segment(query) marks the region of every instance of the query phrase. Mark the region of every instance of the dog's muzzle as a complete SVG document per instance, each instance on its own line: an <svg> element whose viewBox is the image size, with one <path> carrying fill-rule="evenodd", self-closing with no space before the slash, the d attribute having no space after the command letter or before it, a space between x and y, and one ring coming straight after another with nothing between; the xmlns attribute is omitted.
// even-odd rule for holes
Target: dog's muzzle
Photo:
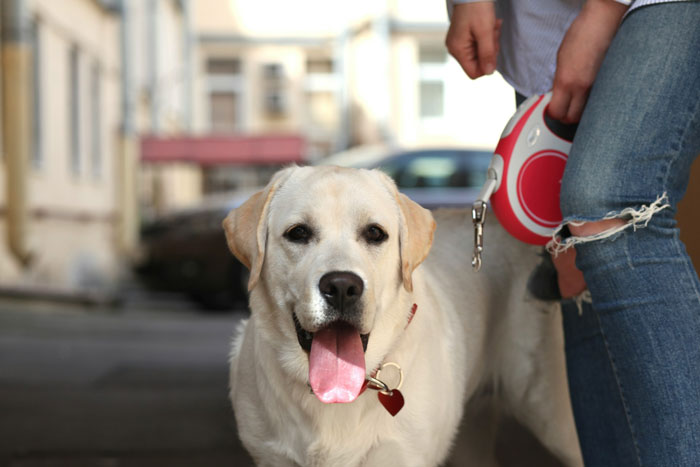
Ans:
<svg viewBox="0 0 700 467"><path fill-rule="evenodd" d="M318 327L323 328L342 323L349 325L359 330L361 326L362 316L362 296L364 289L363 279L354 273L343 271L333 271L322 276L318 285L319 291L326 303L324 324ZM293 317L299 343L303 350L310 351L314 336L314 333L307 330L302 327L296 315ZM366 350L370 334L360 334L364 351Z"/></svg>

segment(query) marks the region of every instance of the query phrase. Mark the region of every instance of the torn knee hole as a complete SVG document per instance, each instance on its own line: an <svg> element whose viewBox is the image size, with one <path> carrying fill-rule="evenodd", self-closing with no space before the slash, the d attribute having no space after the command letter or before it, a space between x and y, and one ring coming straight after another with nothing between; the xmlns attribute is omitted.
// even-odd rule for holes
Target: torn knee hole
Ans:
<svg viewBox="0 0 700 467"><path fill-rule="evenodd" d="M610 238L630 227L634 230L647 226L654 214L670 206L667 195L664 191L653 203L636 208L626 208L619 212L611 212L607 214L600 220L570 220L557 227L547 245L547 250L555 256L577 244L591 242ZM565 227L572 235L562 239L562 231Z"/></svg>
<svg viewBox="0 0 700 467"><path fill-rule="evenodd" d="M580 224L570 224L569 229L572 235L579 236L588 236L598 234L610 229L613 229L626 224L627 220L622 218L615 218L611 219L603 219L605 220L587 222Z"/></svg>

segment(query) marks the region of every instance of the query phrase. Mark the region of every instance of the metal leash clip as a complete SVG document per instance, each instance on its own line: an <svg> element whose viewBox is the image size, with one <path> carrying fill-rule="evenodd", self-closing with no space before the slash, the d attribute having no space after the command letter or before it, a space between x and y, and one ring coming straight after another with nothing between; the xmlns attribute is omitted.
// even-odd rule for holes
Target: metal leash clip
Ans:
<svg viewBox="0 0 700 467"><path fill-rule="evenodd" d="M476 200L474 201L472 209L472 218L474 229L474 248L472 260L472 266L475 271L479 271L482 264L483 240L483 227L486 217L488 202L498 183L498 175L495 169L489 167L487 174L487 178Z"/></svg>
<svg viewBox="0 0 700 467"><path fill-rule="evenodd" d="M393 391L401 389L403 383L404 377L402 369L397 363L391 362L385 362L376 372L375 377L369 376L366 378L368 382L368 387L388 395L391 395ZM385 370L386 367L391 367L395 368L399 376L399 381L393 389L388 386L390 385L379 379L381 372Z"/></svg>

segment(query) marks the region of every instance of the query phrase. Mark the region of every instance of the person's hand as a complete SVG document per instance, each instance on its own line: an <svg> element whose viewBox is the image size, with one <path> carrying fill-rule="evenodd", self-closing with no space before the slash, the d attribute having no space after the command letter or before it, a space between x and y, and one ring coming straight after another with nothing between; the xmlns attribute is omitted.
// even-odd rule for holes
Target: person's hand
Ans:
<svg viewBox="0 0 700 467"><path fill-rule="evenodd" d="M449 52L458 62L469 77L473 79L490 74L495 70L499 48L499 41L501 21L496 19L494 6L493 2L486 1L473 3L455 4L449 29L446 38L446 45Z"/></svg>
<svg viewBox="0 0 700 467"><path fill-rule="evenodd" d="M553 83L552 96L548 111L550 116L565 123L575 123L579 121L587 100L589 93L607 50L618 28L627 6L612 0L588 0L564 36L557 55L557 65Z"/></svg>

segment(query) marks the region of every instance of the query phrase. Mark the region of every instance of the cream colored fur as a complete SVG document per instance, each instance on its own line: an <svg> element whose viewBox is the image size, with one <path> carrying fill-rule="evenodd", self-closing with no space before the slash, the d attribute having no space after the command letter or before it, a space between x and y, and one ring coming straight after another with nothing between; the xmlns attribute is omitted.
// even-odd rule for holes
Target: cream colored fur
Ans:
<svg viewBox="0 0 700 467"><path fill-rule="evenodd" d="M252 270L249 284L251 315L236 334L231 356L231 398L242 442L260 466L438 466L446 460L457 432L465 403L486 386L496 389L502 403L551 451L567 465L582 465L567 394L560 323L557 313L527 295L525 280L537 261L536 250L509 238L495 222L486 226L488 248L482 272L474 273L469 263L473 241L468 211L437 211L435 233L433 215L397 192L393 182L381 172L330 167L292 167L279 172L267 188L230 214L223 223L231 251ZM308 356L297 340L292 312L308 331L323 322L324 302L317 287L321 276L330 271L352 271L364 281L362 333L371 333L365 357L367 372L390 360L403 367L405 407L393 418L378 402L376 392L368 390L350 404L322 404L308 387ZM304 246L283 238L288 227L303 222L314 227L314 240ZM368 245L359 233L370 223L381 225L389 239L380 245ZM412 304L418 304L414 320L406 327Z"/></svg>

